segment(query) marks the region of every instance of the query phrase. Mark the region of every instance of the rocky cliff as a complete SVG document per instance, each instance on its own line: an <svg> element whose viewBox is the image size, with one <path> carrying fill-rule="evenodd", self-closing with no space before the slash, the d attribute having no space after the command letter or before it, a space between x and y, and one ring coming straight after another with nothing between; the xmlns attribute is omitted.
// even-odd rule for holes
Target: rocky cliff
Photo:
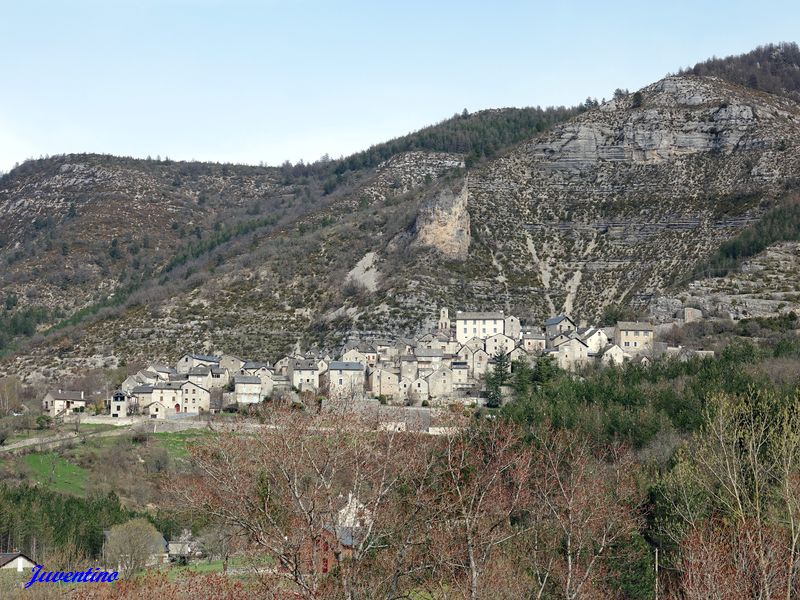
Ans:
<svg viewBox="0 0 800 600"><path fill-rule="evenodd" d="M435 198L422 204L418 212L414 226L415 234L414 243L421 246L427 246L435 249L443 256L451 259L462 260L467 259L470 243L470 218L468 210L468 185L466 181L460 192L454 193L451 189L447 188L439 192Z"/></svg>

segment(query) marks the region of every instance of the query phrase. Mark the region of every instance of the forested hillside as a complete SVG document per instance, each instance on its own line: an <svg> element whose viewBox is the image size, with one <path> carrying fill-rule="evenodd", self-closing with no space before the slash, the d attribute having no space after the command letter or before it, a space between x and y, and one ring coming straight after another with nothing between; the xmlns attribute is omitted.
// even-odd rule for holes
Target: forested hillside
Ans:
<svg viewBox="0 0 800 600"><path fill-rule="evenodd" d="M712 58L698 63L693 67L679 71L679 73L689 73L701 76L716 76L734 83L775 94L783 95L800 102L800 47L795 43L780 43L761 46L748 53L722 58Z"/></svg>

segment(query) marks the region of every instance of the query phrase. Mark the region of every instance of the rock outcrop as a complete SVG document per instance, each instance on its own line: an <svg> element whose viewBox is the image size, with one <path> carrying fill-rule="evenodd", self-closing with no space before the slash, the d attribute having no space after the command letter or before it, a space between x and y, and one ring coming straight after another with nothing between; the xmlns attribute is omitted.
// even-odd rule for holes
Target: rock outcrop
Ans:
<svg viewBox="0 0 800 600"><path fill-rule="evenodd" d="M466 183L457 194L448 188L444 189L433 199L425 203L421 206L415 222L415 239L413 243L417 245L433 247L446 258L464 260L467 256L470 244L470 216L468 210L468 187Z"/></svg>

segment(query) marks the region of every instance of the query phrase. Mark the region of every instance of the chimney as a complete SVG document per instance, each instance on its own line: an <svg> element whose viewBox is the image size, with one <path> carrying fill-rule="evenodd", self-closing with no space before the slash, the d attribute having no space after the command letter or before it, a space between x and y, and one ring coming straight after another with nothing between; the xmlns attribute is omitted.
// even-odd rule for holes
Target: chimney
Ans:
<svg viewBox="0 0 800 600"><path fill-rule="evenodd" d="M82 391L80 393L82 401L84 398L84 391Z"/></svg>

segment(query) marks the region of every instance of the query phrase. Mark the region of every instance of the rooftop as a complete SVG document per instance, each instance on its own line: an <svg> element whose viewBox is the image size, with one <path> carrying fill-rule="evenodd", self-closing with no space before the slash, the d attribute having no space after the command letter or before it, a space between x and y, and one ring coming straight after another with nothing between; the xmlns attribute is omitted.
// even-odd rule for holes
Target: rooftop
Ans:
<svg viewBox="0 0 800 600"><path fill-rule="evenodd" d="M345 370L360 371L365 369L362 364L357 362L337 361L332 361L329 365L329 370Z"/></svg>
<svg viewBox="0 0 800 600"><path fill-rule="evenodd" d="M616 324L619 329L629 330L638 330L653 331L653 325L649 323L643 322L635 322L621 321Z"/></svg>
<svg viewBox="0 0 800 600"><path fill-rule="evenodd" d="M463 320L467 319L472 320L502 320L506 317L503 312L459 312L456 313L456 320Z"/></svg>

